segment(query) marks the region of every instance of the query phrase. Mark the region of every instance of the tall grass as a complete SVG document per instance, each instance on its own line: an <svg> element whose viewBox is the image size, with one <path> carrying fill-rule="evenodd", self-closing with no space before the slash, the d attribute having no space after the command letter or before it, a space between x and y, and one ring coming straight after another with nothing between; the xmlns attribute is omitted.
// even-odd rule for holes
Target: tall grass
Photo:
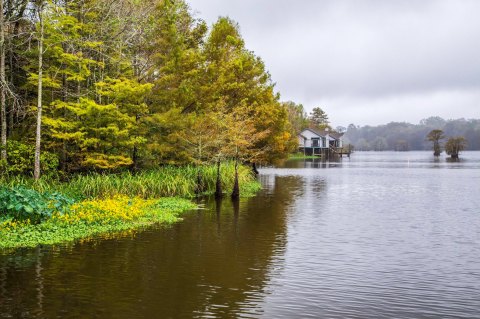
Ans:
<svg viewBox="0 0 480 319"><path fill-rule="evenodd" d="M17 185L24 185L42 192L51 192L56 191L76 197L87 198L110 197L116 195L139 196L143 198L153 198L177 196L191 198L195 196L198 168L193 166L184 166L180 167L166 166L154 170L144 171L134 174L127 172L116 174L100 174L76 175L68 182L61 183L57 180L45 179L35 182L31 179L20 177L0 180L0 185L10 186ZM259 185L253 176L249 167L239 166L239 182L244 193L251 193L259 189ZM215 190L216 176L216 169L215 165L201 166L202 182L204 186L204 195L213 194ZM229 162L221 165L221 179L224 192L231 192L234 180L234 164Z"/></svg>

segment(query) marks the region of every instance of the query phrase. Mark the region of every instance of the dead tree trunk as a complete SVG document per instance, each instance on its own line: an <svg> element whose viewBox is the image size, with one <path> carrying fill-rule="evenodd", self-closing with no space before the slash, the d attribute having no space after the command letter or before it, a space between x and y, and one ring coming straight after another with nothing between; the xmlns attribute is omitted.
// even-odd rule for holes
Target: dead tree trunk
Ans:
<svg viewBox="0 0 480 319"><path fill-rule="evenodd" d="M3 0L1 0L0 3L0 92L0 116L1 120L0 129L0 160L7 160L6 142L7 144L7 123L6 100L6 88L5 63L5 56L6 52L5 47L5 22L4 13Z"/></svg>

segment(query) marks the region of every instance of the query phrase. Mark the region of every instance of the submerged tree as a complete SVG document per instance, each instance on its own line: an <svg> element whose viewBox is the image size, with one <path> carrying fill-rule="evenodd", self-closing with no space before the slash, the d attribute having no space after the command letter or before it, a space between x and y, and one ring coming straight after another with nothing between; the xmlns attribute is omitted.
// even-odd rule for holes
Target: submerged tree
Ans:
<svg viewBox="0 0 480 319"><path fill-rule="evenodd" d="M445 145L445 150L447 154L451 156L452 159L458 159L460 151L461 151L465 149L467 145L466 140L463 136L458 136L460 137L453 137L449 138Z"/></svg>
<svg viewBox="0 0 480 319"><path fill-rule="evenodd" d="M435 156L439 156L442 150L441 149L440 140L444 139L445 137L443 130L435 129L431 131L430 131L427 136L427 140L433 142L434 157Z"/></svg>

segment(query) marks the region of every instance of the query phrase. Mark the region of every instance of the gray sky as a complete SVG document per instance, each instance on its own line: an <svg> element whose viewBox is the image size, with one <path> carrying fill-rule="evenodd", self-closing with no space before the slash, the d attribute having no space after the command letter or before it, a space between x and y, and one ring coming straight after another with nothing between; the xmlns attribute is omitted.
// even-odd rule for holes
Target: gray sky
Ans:
<svg viewBox="0 0 480 319"><path fill-rule="evenodd" d="M417 124L422 118L436 115L446 118L480 118L480 1L468 0L296 0L187 0L198 17L211 24L220 16L228 16L239 23L247 48L253 51L263 59L283 100L291 100L304 105L308 112L315 106L321 106L329 115L333 126L350 124L365 125L384 124L391 121L406 121Z"/></svg>

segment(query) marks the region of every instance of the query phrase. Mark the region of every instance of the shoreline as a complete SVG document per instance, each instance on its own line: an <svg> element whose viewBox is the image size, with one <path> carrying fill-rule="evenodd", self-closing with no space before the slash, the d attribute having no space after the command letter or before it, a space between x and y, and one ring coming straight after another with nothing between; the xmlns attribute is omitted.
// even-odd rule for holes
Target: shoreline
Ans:
<svg viewBox="0 0 480 319"><path fill-rule="evenodd" d="M42 245L55 245L92 239L97 237L132 232L157 225L166 226L172 225L182 220L182 214L198 208L193 199L211 195L215 192L214 174L208 174L205 169L204 190L199 194L193 197L195 182L190 183L193 168L165 168L169 181L165 175L158 179L162 170L141 173L137 175L126 174L114 176L110 175L93 175L85 177L78 177L67 184L50 181L34 184L26 180L0 183L0 199L13 201L9 204L0 204L0 253L10 253L21 248L32 248ZM261 184L251 173L248 167L243 167L239 170L240 180L240 197L252 197L261 189ZM223 190L230 191L233 184L233 178L231 174L224 173L222 177ZM231 165L225 165L225 171L229 171ZM228 193L224 193L224 197L228 198Z"/></svg>

